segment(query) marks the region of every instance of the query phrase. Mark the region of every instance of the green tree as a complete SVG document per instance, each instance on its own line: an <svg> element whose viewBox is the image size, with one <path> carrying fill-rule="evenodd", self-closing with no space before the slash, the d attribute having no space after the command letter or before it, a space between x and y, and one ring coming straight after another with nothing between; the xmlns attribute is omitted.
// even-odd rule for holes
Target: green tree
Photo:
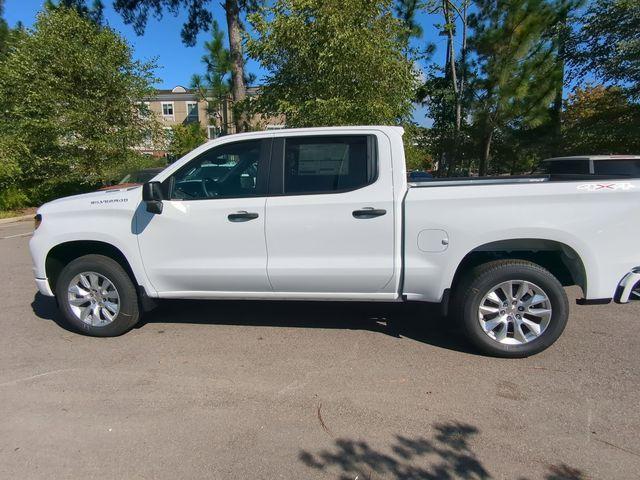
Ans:
<svg viewBox="0 0 640 480"><path fill-rule="evenodd" d="M220 30L219 24L214 19L211 31L211 39L205 42L205 55L201 58L206 68L204 75L194 74L191 81L191 87L196 91L199 98L207 102L207 113L212 120L222 110L222 117L220 121L223 132L227 134L228 124L227 99L231 91L231 72L232 66L230 53L224 43L224 32Z"/></svg>
<svg viewBox="0 0 640 480"><path fill-rule="evenodd" d="M205 42L205 55L201 58L206 68L204 75L194 74L191 81L191 86L197 93L200 99L207 102L207 111L211 119L221 115L220 121L224 135L229 132L228 112L228 100L233 88L233 65L230 51L225 45L224 39L225 35L214 19L211 30L211 39ZM244 116L244 102L233 105L234 119ZM245 74L244 84L249 84L255 80L255 75ZM248 130L248 126L243 125L241 129L235 131Z"/></svg>
<svg viewBox="0 0 640 480"><path fill-rule="evenodd" d="M171 131L168 149L168 153L175 158L179 158L193 150L207 141L207 135L205 129L198 123L194 122L184 125L177 125L173 126Z"/></svg>
<svg viewBox="0 0 640 480"><path fill-rule="evenodd" d="M636 0L594 0L579 19L579 23L568 43L567 52L568 61L575 75L582 78L594 75L605 82L619 85L629 90L630 94L636 97L640 96L640 2Z"/></svg>
<svg viewBox="0 0 640 480"><path fill-rule="evenodd" d="M551 39L555 57L555 67L556 73L554 77L556 80L554 99L550 110L550 119L548 137L547 141L551 143L551 150L554 156L558 154L561 141L562 109L563 109L566 63L568 43L571 34L573 18L578 8L584 4L584 0L551 0L551 4L556 13L556 19L550 30L547 34Z"/></svg>
<svg viewBox="0 0 640 480"><path fill-rule="evenodd" d="M406 167L408 171L415 170L427 170L431 169L433 165L429 147L429 140L428 129L419 126L413 123L408 123L404 125L404 133L403 137Z"/></svg>
<svg viewBox="0 0 640 480"><path fill-rule="evenodd" d="M441 36L447 37L446 52L443 65L432 64L425 83L419 91L419 99L428 106L436 129L442 134L438 144L440 148L438 155L439 175L450 175L455 174L461 145L470 95L468 87L468 13L471 0L429 0L422 5L429 14L438 14L441 18L441 23L434 25Z"/></svg>
<svg viewBox="0 0 640 480"><path fill-rule="evenodd" d="M556 67L553 42L544 38L558 19L556 12L550 3L544 0L478 0L478 12L471 17L470 22L474 30L474 35L470 40L475 51L479 68L474 87L477 98L474 114L474 119L481 137L481 148L479 168L480 176L488 173L494 135L502 128L530 128L549 121L549 106L554 97L559 73Z"/></svg>
<svg viewBox="0 0 640 480"><path fill-rule="evenodd" d="M417 15L421 8L422 4L421 0L398 0L395 4L394 10L396 15L406 28L405 38L404 40L407 46L407 55L409 51L408 45L411 38L420 38L423 33L423 28L417 21Z"/></svg>
<svg viewBox="0 0 640 480"><path fill-rule="evenodd" d="M396 124L411 113L415 82L415 76L411 62L402 54L407 33L401 22L392 15L390 2L383 0L278 0L261 14L250 15L249 20L257 35L247 41L247 51L268 73L257 104L258 111L270 115L284 114L288 125L294 126L364 124Z"/></svg>
<svg viewBox="0 0 640 480"><path fill-rule="evenodd" d="M11 176L5 179L5 185L17 186L29 195L30 201L36 203L62 194L89 188L112 176L112 172L128 162L135 163L139 158L132 149L155 132L156 124L143 104L137 107L133 101L151 95L153 78L152 65L132 60L131 47L113 31L81 17L75 9L61 8L40 12L33 28L19 36L5 60L0 63L0 147L3 163L10 166Z"/></svg>
<svg viewBox="0 0 640 480"><path fill-rule="evenodd" d="M0 58L5 54L7 49L9 38L10 30L7 23L3 18L4 10L4 0L0 0Z"/></svg>
<svg viewBox="0 0 640 480"><path fill-rule="evenodd" d="M578 89L567 98L564 116L563 134L565 154L583 155L594 154L634 154L640 151L640 105L631 102L621 87L606 87L599 85Z"/></svg>

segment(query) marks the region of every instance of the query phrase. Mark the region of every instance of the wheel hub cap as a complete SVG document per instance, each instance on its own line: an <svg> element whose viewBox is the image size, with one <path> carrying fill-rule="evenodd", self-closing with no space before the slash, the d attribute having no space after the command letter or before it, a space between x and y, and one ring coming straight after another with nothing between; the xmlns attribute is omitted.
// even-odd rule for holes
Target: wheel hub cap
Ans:
<svg viewBox="0 0 640 480"><path fill-rule="evenodd" d="M513 280L501 283L491 288L481 301L478 312L478 318L480 325L487 336L500 343L510 345L518 345L528 343L534 340L544 333L550 322L552 315L551 303L547 294L536 284L522 280Z"/></svg>
<svg viewBox="0 0 640 480"><path fill-rule="evenodd" d="M103 275L95 272L82 272L74 277L69 284L68 293L68 301L70 309L76 317L84 323L93 326L104 326L110 324L117 316L119 312L121 304L119 294L114 284L107 278Z"/></svg>

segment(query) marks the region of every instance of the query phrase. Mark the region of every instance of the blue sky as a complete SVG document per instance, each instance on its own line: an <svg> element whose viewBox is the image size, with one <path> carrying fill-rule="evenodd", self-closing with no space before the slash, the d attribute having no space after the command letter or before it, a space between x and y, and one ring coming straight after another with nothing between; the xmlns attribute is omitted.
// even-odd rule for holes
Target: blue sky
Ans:
<svg viewBox="0 0 640 480"><path fill-rule="evenodd" d="M131 26L124 24L121 18L113 9L111 0L103 0L105 7L105 17L109 25L126 38L133 47L136 58L143 60L155 59L159 67L156 73L161 80L157 88L171 88L177 85L189 86L192 73L200 73L204 70L200 59L204 51L204 43L209 37L209 32L201 32L195 47L186 47L181 43L180 32L185 17L182 13L175 17L167 13L161 19L149 18L145 34L137 37ZM19 21L28 27L34 23L36 15L43 7L44 0L5 0L5 18L11 27ZM438 47L435 58L441 62L446 40L438 35L432 26L435 18L425 15L421 19L425 33L420 42L434 42ZM227 24L219 1L212 0L211 5L214 10L214 15L222 27ZM414 112L414 121L427 126L430 122L425 117L425 110L418 106ZM250 60L247 66L249 71L257 75L258 83L263 72L257 63Z"/></svg>

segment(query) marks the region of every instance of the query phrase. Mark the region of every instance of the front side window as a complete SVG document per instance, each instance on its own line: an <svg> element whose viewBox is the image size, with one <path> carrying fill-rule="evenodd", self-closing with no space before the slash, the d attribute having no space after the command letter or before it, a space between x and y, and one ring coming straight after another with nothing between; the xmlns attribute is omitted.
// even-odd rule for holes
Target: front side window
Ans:
<svg viewBox="0 0 640 480"><path fill-rule="evenodd" d="M189 200L256 196L261 193L258 187L258 177L262 140L255 140L230 144L212 148L179 170L170 180L170 199Z"/></svg>
<svg viewBox="0 0 640 480"><path fill-rule="evenodd" d="M317 193L329 193L357 189L372 183L376 175L374 136L365 135L352 136L291 137L285 139L284 178L284 194Z"/></svg>

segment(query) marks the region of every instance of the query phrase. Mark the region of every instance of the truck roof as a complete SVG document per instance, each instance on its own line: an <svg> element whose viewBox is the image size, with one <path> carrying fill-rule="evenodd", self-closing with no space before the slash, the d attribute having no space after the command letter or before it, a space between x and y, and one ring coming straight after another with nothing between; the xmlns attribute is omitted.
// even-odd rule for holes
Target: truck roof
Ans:
<svg viewBox="0 0 640 480"><path fill-rule="evenodd" d="M556 157L545 159L544 158L543 162L555 161L578 160L623 160L640 160L640 155L593 155L591 156L574 156Z"/></svg>
<svg viewBox="0 0 640 480"><path fill-rule="evenodd" d="M378 130L384 132L394 132L404 135L404 128L400 126L368 125L360 125L358 126L343 126L321 127L290 128L274 129L237 133L228 135L214 139L208 141L218 140L220 138L248 138L262 138L274 135L285 135L291 133L296 133L323 134L321 133L331 134L332 132L349 130L354 132L370 130Z"/></svg>

